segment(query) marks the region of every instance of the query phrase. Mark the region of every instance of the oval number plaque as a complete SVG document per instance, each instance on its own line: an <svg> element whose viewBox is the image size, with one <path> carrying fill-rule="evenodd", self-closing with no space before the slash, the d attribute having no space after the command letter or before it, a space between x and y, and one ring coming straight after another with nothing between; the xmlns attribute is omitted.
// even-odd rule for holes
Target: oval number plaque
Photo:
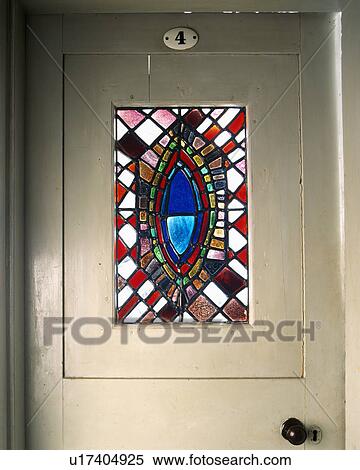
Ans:
<svg viewBox="0 0 360 470"><path fill-rule="evenodd" d="M195 46L199 39L197 32L192 29L184 27L178 27L170 30L165 33L163 37L164 42L166 46L172 49L177 50L184 50L189 49Z"/></svg>

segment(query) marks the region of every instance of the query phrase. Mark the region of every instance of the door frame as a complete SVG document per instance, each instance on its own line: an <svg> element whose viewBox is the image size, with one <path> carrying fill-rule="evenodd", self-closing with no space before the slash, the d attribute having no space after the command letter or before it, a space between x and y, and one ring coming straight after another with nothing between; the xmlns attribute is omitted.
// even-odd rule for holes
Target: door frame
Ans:
<svg viewBox="0 0 360 470"><path fill-rule="evenodd" d="M354 50L355 37L360 39L360 33L356 27L360 12L359 7L353 4L342 18L342 26L345 33L342 38L343 58L343 74L342 89L344 96L344 118L349 130L345 135L345 167L349 174L358 172L359 164L353 144L358 138L356 127L352 124L360 104L360 98L351 94L356 76L353 69L357 56ZM352 338L347 341L346 346L350 353L347 363L348 389L353 391L346 402L347 416L347 430L347 448L360 448L360 439L356 415L359 411L355 389L359 390L360 380L355 375L357 361L356 356L357 342ZM10 423L2 429L2 438L5 433L17 436L20 449L24 429L21 423L25 422L21 415L21 404L22 398L21 389L23 385L22 372L24 362L20 346L15 366L16 376L7 374L7 390L0 389L2 402L7 402L7 396L14 396L14 386L20 390L16 402L19 412L19 426ZM57 392L55 399L49 399L37 412L38 420L36 424L38 436L37 443L28 441L28 446L41 444L43 438L49 430L49 424L54 418L57 423L57 427L61 429L61 413L54 412L56 401L61 399ZM1 83L0 91L3 97L9 89L13 90L11 100L19 106L13 111L18 120L15 124L13 119L6 132L11 133L21 142L22 138L22 121L20 108L23 104L22 87L15 83L15 76L12 74L7 85ZM356 298L357 289L352 283L346 292L347 318L347 331L352 331L359 324L358 313L360 301ZM23 44L21 37L21 26L17 30L17 34L14 34L14 24L12 24L9 44L19 59L17 76L23 77L21 72L25 57L21 52ZM346 266L351 268L351 278L355 279L359 277L359 263L354 263L354 250L357 244L353 237L348 244L346 252ZM11 206L10 215L22 215L23 205L21 201L22 187L22 177L18 173L15 177L17 185L13 193L7 199L8 206L11 199L18 198L20 201L17 207ZM347 235L356 232L359 218L355 203L345 213ZM359 185L353 179L345 178L346 201L358 200ZM17 322L14 328L5 334L10 342L16 339L17 343L23 344L24 333L22 322ZM340 11L340 5L336 2L326 6L322 2L313 3L305 8L314 11ZM12 242L12 246L21 253L22 242L22 217L16 219L16 226L20 236ZM14 292L22 292L23 280L10 278L10 285L14 288L8 292L9 298L14 298ZM16 153L7 146L9 158L14 158L19 166L23 166L23 154L19 149ZM29 298L32 294L27 284L26 312L31 313L31 303ZM7 317L8 325L14 316L14 310L6 313L1 310L2 318ZM6 364L11 360L8 354L7 357L1 357L2 370L7 370ZM18 7L16 14L20 23L24 21L24 11ZM32 241L27 241L26 266L29 273L29 247ZM10 267L19 262L11 259L6 268L7 278ZM291 9L305 10L303 2L298 5L291 5ZM9 179L9 174L1 173L2 183ZM45 299L39 299L38 307L45 306ZM54 355L54 349L50 348L48 362ZM52 437L61 435L61 431L50 432ZM344 310L342 303L338 314L341 318ZM344 240L338 250L343 254ZM257 11L263 11L262 5L256 5ZM38 49L33 59L42 54ZM17 444L11 443L7 447L16 448ZM312 88L308 79L306 88ZM57 45L53 44L53 51L57 51ZM5 260L2 256L1 261L5 268ZM2 243L6 234L1 233ZM1 118L6 110L1 109ZM55 23L62 19L60 14ZM1 153L2 162L6 155ZM329 15L315 15L325 18ZM37 21L35 16L29 21ZM342 366L340 374L345 373ZM344 355L345 351L341 351L340 356ZM60 27L57 34L61 34ZM358 71L360 64L356 64ZM48 18L54 20L53 16Z"/></svg>

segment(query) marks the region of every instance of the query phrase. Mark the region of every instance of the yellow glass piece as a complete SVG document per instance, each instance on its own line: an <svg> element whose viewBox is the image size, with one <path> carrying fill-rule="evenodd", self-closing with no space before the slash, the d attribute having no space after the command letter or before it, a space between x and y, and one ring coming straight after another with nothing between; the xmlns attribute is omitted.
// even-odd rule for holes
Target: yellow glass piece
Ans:
<svg viewBox="0 0 360 470"><path fill-rule="evenodd" d="M224 209L225 208L225 204L223 203L219 203L218 205L219 209Z"/></svg>
<svg viewBox="0 0 360 470"><path fill-rule="evenodd" d="M220 229L216 228L214 231L214 235L217 237L222 238L224 238L224 229Z"/></svg>
<svg viewBox="0 0 360 470"><path fill-rule="evenodd" d="M162 145L156 144L154 147L154 149L156 152L157 153L160 155L162 154L164 149L162 149L164 148L160 146Z"/></svg>
<svg viewBox="0 0 360 470"><path fill-rule="evenodd" d="M210 244L211 247L220 249L224 249L224 242L220 240L214 239L213 238Z"/></svg>
<svg viewBox="0 0 360 470"><path fill-rule="evenodd" d="M150 166L145 163L141 161L140 164L140 177L149 182L150 182L153 176L154 172L154 171Z"/></svg>
<svg viewBox="0 0 360 470"><path fill-rule="evenodd" d="M154 210L154 201L150 201L149 206L149 210L152 211Z"/></svg>
<svg viewBox="0 0 360 470"><path fill-rule="evenodd" d="M163 265L163 266L165 270L171 278L172 279L176 278L175 277L175 275L171 268L166 264Z"/></svg>
<svg viewBox="0 0 360 470"><path fill-rule="evenodd" d="M159 173L157 173L154 179L153 185L156 186L158 186L160 178L161 178L161 174Z"/></svg>
<svg viewBox="0 0 360 470"><path fill-rule="evenodd" d="M149 263L152 258L153 260L153 256L152 252L150 252L143 256L140 262L142 268L145 268Z"/></svg>
<svg viewBox="0 0 360 470"><path fill-rule="evenodd" d="M202 263L202 261L200 258L195 264L192 269L191 269L189 273L189 277L191 278L198 272L201 267Z"/></svg>
<svg viewBox="0 0 360 470"><path fill-rule="evenodd" d="M171 297L175 289L175 284L172 284L169 289L167 294L169 298L170 297Z"/></svg>
<svg viewBox="0 0 360 470"><path fill-rule="evenodd" d="M194 160L199 168L200 167L204 164L204 163L203 159L200 156L196 155L194 156Z"/></svg>
<svg viewBox="0 0 360 470"><path fill-rule="evenodd" d="M199 279L195 279L193 282L194 285L197 290L200 290L203 284Z"/></svg>
<svg viewBox="0 0 360 470"><path fill-rule="evenodd" d="M186 145L186 142L183 140L181 140L181 145L184 149Z"/></svg>
<svg viewBox="0 0 360 470"><path fill-rule="evenodd" d="M154 217L155 216L151 215L149 217L149 223L152 228L154 225Z"/></svg>
<svg viewBox="0 0 360 470"><path fill-rule="evenodd" d="M140 221L142 222L146 222L147 216L146 218L146 213L145 211L141 211L140 214Z"/></svg>
<svg viewBox="0 0 360 470"><path fill-rule="evenodd" d="M211 208L215 208L216 202L215 197L215 193L214 195L213 193L209 195L210 205ZM220 208L220 203L219 206Z"/></svg>
<svg viewBox="0 0 360 470"><path fill-rule="evenodd" d="M211 179L210 175L205 175L204 179L206 183L207 182L210 182L211 180Z"/></svg>
<svg viewBox="0 0 360 470"><path fill-rule="evenodd" d="M200 272L200 276L199 274L200 280L201 278L204 282L208 280L209 277L207 273L205 273L207 272L203 270Z"/></svg>
<svg viewBox="0 0 360 470"><path fill-rule="evenodd" d="M204 157L206 155L215 149L214 145L212 144L210 144L201 151L201 153Z"/></svg>
<svg viewBox="0 0 360 470"><path fill-rule="evenodd" d="M168 150L166 150L163 156L163 159L164 161L168 161L171 154L172 153Z"/></svg>

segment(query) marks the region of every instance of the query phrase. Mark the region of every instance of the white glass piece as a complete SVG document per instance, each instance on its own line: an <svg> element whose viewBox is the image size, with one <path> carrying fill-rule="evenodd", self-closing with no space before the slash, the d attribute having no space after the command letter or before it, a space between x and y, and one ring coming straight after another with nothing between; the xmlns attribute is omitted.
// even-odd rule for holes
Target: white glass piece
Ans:
<svg viewBox="0 0 360 470"><path fill-rule="evenodd" d="M231 162L235 163L236 162L245 156L245 152L242 148L238 148L236 149L228 155L228 159L229 158Z"/></svg>
<svg viewBox="0 0 360 470"><path fill-rule="evenodd" d="M238 274L244 279L247 279L248 273L247 269L238 261L238 260L234 259L230 261L229 266L230 267Z"/></svg>
<svg viewBox="0 0 360 470"><path fill-rule="evenodd" d="M210 112L210 108L202 108L201 110L204 114L208 114Z"/></svg>
<svg viewBox="0 0 360 470"><path fill-rule="evenodd" d="M128 255L118 266L118 273L122 278L127 279L131 276L131 274L137 269L136 265L132 259Z"/></svg>
<svg viewBox="0 0 360 470"><path fill-rule="evenodd" d="M144 313L148 310L148 308L144 302L139 302L133 309L126 317L123 321L126 323L131 323L135 322L140 318L142 317Z"/></svg>
<svg viewBox="0 0 360 470"><path fill-rule="evenodd" d="M147 298L154 289L154 286L152 282L148 280L139 288L138 292L139 296L143 298L143 299Z"/></svg>
<svg viewBox="0 0 360 470"><path fill-rule="evenodd" d="M248 306L248 288L245 288L239 292L236 296L240 301L243 305Z"/></svg>
<svg viewBox="0 0 360 470"><path fill-rule="evenodd" d="M204 293L209 297L209 299L219 307L222 307L225 303L227 301L228 297L214 282L210 282L210 284L204 289Z"/></svg>
<svg viewBox="0 0 360 470"><path fill-rule="evenodd" d="M135 199L135 194L131 192L128 192L119 206L120 209L134 209L135 207L136 197Z"/></svg>
<svg viewBox="0 0 360 470"><path fill-rule="evenodd" d="M235 221L245 212L243 211L229 211L228 216L228 218L229 222L233 223Z"/></svg>
<svg viewBox="0 0 360 470"><path fill-rule="evenodd" d="M116 160L120 165L124 167L125 166L132 160L120 151L116 151L116 155L115 156Z"/></svg>
<svg viewBox="0 0 360 470"><path fill-rule="evenodd" d="M216 316L211 319L211 322L214 323L228 323L228 320L222 313L218 313Z"/></svg>
<svg viewBox="0 0 360 470"><path fill-rule="evenodd" d="M160 127L156 125L153 121L149 120L147 120L141 124L137 129L136 131L135 131L140 138L149 145L152 144L155 139L160 135L162 131Z"/></svg>
<svg viewBox="0 0 360 470"><path fill-rule="evenodd" d="M117 306L120 307L125 303L132 294L133 292L130 286L126 286L118 293L117 300Z"/></svg>
<svg viewBox="0 0 360 470"><path fill-rule="evenodd" d="M212 120L208 118L206 118L199 126L197 129L197 131L201 134L207 130L210 126L212 124Z"/></svg>
<svg viewBox="0 0 360 470"><path fill-rule="evenodd" d="M126 187L130 187L135 177L135 175L131 172L129 170L125 169L126 170L123 170L119 177L119 179Z"/></svg>
<svg viewBox="0 0 360 470"><path fill-rule="evenodd" d="M185 109L181 109L181 115L185 115L188 111L188 108L183 108Z"/></svg>
<svg viewBox="0 0 360 470"><path fill-rule="evenodd" d="M229 108L224 114L218 121L218 124L223 128L225 128L235 117L239 112L239 109L237 108Z"/></svg>
<svg viewBox="0 0 360 470"><path fill-rule="evenodd" d="M236 199L233 199L228 205L228 209L240 209L244 208L244 206L241 202Z"/></svg>
<svg viewBox="0 0 360 470"><path fill-rule="evenodd" d="M183 315L183 319L182 322L185 323L193 323L194 321L194 319L186 310Z"/></svg>
<svg viewBox="0 0 360 470"><path fill-rule="evenodd" d="M119 231L119 235L126 245L130 248L136 243L137 235L136 229L129 224L125 224Z"/></svg>
<svg viewBox="0 0 360 470"><path fill-rule="evenodd" d="M125 135L128 131L127 127L122 123L120 119L116 119L116 139L119 140Z"/></svg>
<svg viewBox="0 0 360 470"><path fill-rule="evenodd" d="M227 178L228 188L231 192L235 192L240 185L241 185L244 180L244 178L242 174L233 168L231 168L231 169L227 171Z"/></svg>
<svg viewBox="0 0 360 470"><path fill-rule="evenodd" d="M243 248L247 243L247 241L245 237L237 230L235 228L231 228L229 232L229 247L236 252L237 252Z"/></svg>
<svg viewBox="0 0 360 470"><path fill-rule="evenodd" d="M133 213L133 211L120 211L120 215L126 219L128 219Z"/></svg>
<svg viewBox="0 0 360 470"><path fill-rule="evenodd" d="M159 301L155 304L154 309L155 312L159 312L167 303L167 301L166 299L162 297Z"/></svg>
<svg viewBox="0 0 360 470"><path fill-rule="evenodd" d="M245 130L246 129L242 129L242 130L238 135L235 140L238 142L242 142L245 138L246 135Z"/></svg>
<svg viewBox="0 0 360 470"><path fill-rule="evenodd" d="M227 142L231 137L231 133L227 131L224 131L218 135L214 141L215 144L219 146L221 146Z"/></svg>

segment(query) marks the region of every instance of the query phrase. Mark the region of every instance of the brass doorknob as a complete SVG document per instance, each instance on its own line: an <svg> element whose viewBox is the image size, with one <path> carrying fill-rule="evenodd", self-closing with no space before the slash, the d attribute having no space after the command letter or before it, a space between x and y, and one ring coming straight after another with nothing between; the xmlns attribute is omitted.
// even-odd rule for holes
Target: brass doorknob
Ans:
<svg viewBox="0 0 360 470"><path fill-rule="evenodd" d="M296 418L288 418L282 425L281 432L281 436L295 446L302 445L306 441L307 437L307 433L306 429L304 425L301 421Z"/></svg>

